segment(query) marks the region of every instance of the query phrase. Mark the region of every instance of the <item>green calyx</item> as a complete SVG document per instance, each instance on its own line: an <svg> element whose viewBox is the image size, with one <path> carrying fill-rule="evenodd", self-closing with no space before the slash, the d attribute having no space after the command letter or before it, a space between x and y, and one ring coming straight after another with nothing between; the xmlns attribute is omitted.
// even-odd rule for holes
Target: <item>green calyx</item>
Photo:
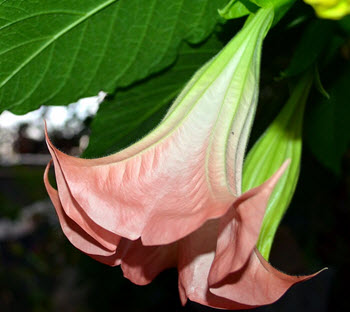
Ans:
<svg viewBox="0 0 350 312"><path fill-rule="evenodd" d="M249 152L245 160L243 172L243 191L246 191L261 184L269 178L282 164L287 159L291 159L291 163L282 177L276 186L270 198L266 211L258 242L257 247L266 260L269 258L271 248L277 228L290 203L296 187L299 175L300 164L302 145L302 131L303 117L305 105L313 79L313 73L309 72L296 85L288 101L279 114Z"/></svg>
<svg viewBox="0 0 350 312"><path fill-rule="evenodd" d="M274 11L274 18L273 25L277 23L284 15L294 3L296 0L231 0L224 8L219 10L219 14L225 19L230 20L228 19L233 19L245 16L251 14L255 14L259 8L272 8Z"/></svg>

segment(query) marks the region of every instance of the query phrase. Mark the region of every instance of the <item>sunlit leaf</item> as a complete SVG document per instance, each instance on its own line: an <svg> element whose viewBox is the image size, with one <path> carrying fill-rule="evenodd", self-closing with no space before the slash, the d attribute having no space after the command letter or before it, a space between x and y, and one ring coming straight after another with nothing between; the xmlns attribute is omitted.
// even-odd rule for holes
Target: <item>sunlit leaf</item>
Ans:
<svg viewBox="0 0 350 312"><path fill-rule="evenodd" d="M65 105L75 101L82 97L95 95L100 91L113 92L116 87L126 86L151 74L161 70L175 61L178 48L183 39L197 44L209 35L220 17L216 10L225 4L226 0L118 0L34 1L24 1L8 0L0 2L0 112L7 109L20 114L36 109L41 105Z"/></svg>
<svg viewBox="0 0 350 312"><path fill-rule="evenodd" d="M245 16L253 12L255 13L259 7L257 6L253 3L248 0L231 0L224 8L219 10L219 14L224 18L230 20L228 19L233 19Z"/></svg>

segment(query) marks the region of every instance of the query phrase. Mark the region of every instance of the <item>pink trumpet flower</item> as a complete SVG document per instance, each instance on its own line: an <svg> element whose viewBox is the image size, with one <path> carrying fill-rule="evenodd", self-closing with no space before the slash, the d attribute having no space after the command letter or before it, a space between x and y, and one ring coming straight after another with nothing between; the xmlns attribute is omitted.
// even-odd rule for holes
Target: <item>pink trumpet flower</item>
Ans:
<svg viewBox="0 0 350 312"><path fill-rule="evenodd" d="M148 135L133 145L115 154L97 159L79 159L60 152L51 142L46 134L47 144L53 159L57 186L57 190L51 186L48 178L49 162L44 175L45 186L56 209L63 232L74 246L98 261L113 266L120 264L126 278L139 285L150 283L161 270L171 267L178 267L180 296L183 304L189 299L209 306L228 309L249 308L274 302L292 285L313 276L294 277L279 272L266 262L255 247L268 199L276 183L288 164L288 161L264 184L241 195L241 180L243 157L257 101L260 58L262 42L273 18L272 9L261 9L220 53L196 73L171 107L161 123Z"/></svg>

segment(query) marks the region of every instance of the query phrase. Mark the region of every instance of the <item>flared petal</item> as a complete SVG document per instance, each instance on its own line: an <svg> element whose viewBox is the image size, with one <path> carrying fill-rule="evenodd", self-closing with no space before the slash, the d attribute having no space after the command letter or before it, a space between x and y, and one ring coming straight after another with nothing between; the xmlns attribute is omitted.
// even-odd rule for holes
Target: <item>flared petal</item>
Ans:
<svg viewBox="0 0 350 312"><path fill-rule="evenodd" d="M114 252L121 237L103 228L90 219L82 208L76 200L72 196L61 171L55 153L53 153L51 147L49 147L53 157L53 161L55 165L56 180L58 185L58 194L60 203L65 202L65 214L73 220L89 235L97 241L103 246L107 249Z"/></svg>
<svg viewBox="0 0 350 312"><path fill-rule="evenodd" d="M187 298L198 303L216 308L227 309L238 309L245 308L246 306L232 300L220 297L210 292L208 281L208 277L211 265L215 255L216 241L219 226L217 220L211 220L198 230L185 238L179 242L178 256L179 256L178 268L179 272L179 293L182 304L185 305Z"/></svg>
<svg viewBox="0 0 350 312"><path fill-rule="evenodd" d="M112 266L112 267L117 266L121 264L121 260L117 251L113 254L108 256L92 254L86 254L95 260L107 265Z"/></svg>
<svg viewBox="0 0 350 312"><path fill-rule="evenodd" d="M59 194L62 206L68 216L82 227L85 216L70 207L73 199L90 220L108 231L131 240L141 238L143 245L157 245L171 243L198 229L206 220L220 217L225 214L233 201L240 192L241 182L241 166L247 138L257 101L260 53L263 38L272 21L273 11L269 10L261 10L225 48L196 74L182 92L158 127L142 140L120 152L100 159L78 159L67 155L56 149L46 135L48 147L55 161L55 169L57 176L58 191L70 194Z"/></svg>
<svg viewBox="0 0 350 312"><path fill-rule="evenodd" d="M71 243L77 248L87 254L100 256L102 260L104 257L108 257L114 255L115 251L109 250L88 234L76 223L68 217L62 207L60 199L57 191L51 185L49 181L48 176L49 169L51 162L47 166L45 170L44 177L44 182L50 198L53 203L57 213L61 227L64 233Z"/></svg>
<svg viewBox="0 0 350 312"><path fill-rule="evenodd" d="M219 217L227 211L232 198L218 202L216 212L208 209L216 203L207 186L205 175L199 165L191 169L190 166L178 164L180 169L174 172L165 167L166 158L160 164L157 158L160 156L147 153L146 157L137 157L134 162L127 162L103 166L94 166L88 161L82 166L76 166L75 159L64 154L53 147L48 140L52 157L56 160L55 169L57 183L62 205L71 219L83 226L83 219L77 210L71 209L72 198L81 207L86 216L101 227L120 236L135 240L143 234L143 243L155 245L174 241L199 227L206 219ZM179 159L178 163L182 161L178 154Z"/></svg>
<svg viewBox="0 0 350 312"><path fill-rule="evenodd" d="M118 254L121 259L121 267L126 278L138 285L145 285L151 282L159 273L168 268L175 267L177 266L177 243L167 244L169 245L151 246L144 246L141 241L141 238L135 241L131 241L127 239L122 239L118 247Z"/></svg>
<svg viewBox="0 0 350 312"><path fill-rule="evenodd" d="M272 177L260 186L250 190L238 198L233 204L229 211L219 220L219 231L216 249L215 258L212 265L209 276L209 285L212 287L230 274L241 269L247 262L254 249L257 242L268 201L273 190L276 184L291 161L287 160Z"/></svg>
<svg viewBox="0 0 350 312"><path fill-rule="evenodd" d="M218 220L211 220L195 232L178 242L178 255L179 289L180 297L182 304L185 304L188 298L193 301L206 305L208 305L208 301L207 296L211 296L208 285L208 278L210 267L215 255L216 241L218 230Z"/></svg>
<svg viewBox="0 0 350 312"><path fill-rule="evenodd" d="M241 269L230 274L223 279L220 284L216 283L216 288L210 288L208 278L212 263L215 257L216 243L215 235L219 230L219 225L217 221L213 220L204 225L204 226L179 242L179 287L181 302L185 304L187 298L198 303L216 308L236 310L237 309L247 309L272 303L279 299L293 284L313 277L315 274L307 276L292 276L282 273L275 269L267 262L262 257L256 249L250 254L248 260Z"/></svg>
<svg viewBox="0 0 350 312"><path fill-rule="evenodd" d="M310 279L320 272L305 276L293 276L282 273L274 268L264 259L256 248L255 248L248 261L244 267L232 274L228 275L226 279L221 282L221 285L216 288L210 288L210 292L220 297L238 302L244 305L248 308L258 306L270 304L277 300L292 286L297 283Z"/></svg>
<svg viewBox="0 0 350 312"><path fill-rule="evenodd" d="M150 282L162 271L168 268L176 266L177 254L177 243L161 246L143 246L141 240L133 241L114 235L116 234L111 233L115 239L113 249L109 250L99 242L102 239L96 234L106 231L103 229L97 229L97 233L93 233L93 237L86 232L76 223L68 217L62 207L58 193L51 185L48 178L48 174L51 163L50 161L45 170L44 177L44 183L51 200L56 210L63 232L72 244L77 248L99 262L112 266L121 265L124 275L134 283L140 285L144 285ZM87 229L87 224L84 220L84 229ZM97 228L93 224L93 228Z"/></svg>

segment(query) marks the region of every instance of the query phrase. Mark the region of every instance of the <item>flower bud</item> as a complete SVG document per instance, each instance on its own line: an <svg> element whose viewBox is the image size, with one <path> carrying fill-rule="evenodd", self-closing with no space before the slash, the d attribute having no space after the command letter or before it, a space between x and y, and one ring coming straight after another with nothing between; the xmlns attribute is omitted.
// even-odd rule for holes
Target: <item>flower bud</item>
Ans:
<svg viewBox="0 0 350 312"><path fill-rule="evenodd" d="M302 128L304 108L312 82L312 77L308 74L301 79L294 89L290 98L279 114L249 152L244 163L243 186L243 191L246 191L261 184L271 176L282 164L286 159L290 159L291 162L285 173L277 184L270 198L264 218L258 242L257 247L266 260L268 259L275 234L278 226L293 196L297 183L299 175L300 163L302 144Z"/></svg>

